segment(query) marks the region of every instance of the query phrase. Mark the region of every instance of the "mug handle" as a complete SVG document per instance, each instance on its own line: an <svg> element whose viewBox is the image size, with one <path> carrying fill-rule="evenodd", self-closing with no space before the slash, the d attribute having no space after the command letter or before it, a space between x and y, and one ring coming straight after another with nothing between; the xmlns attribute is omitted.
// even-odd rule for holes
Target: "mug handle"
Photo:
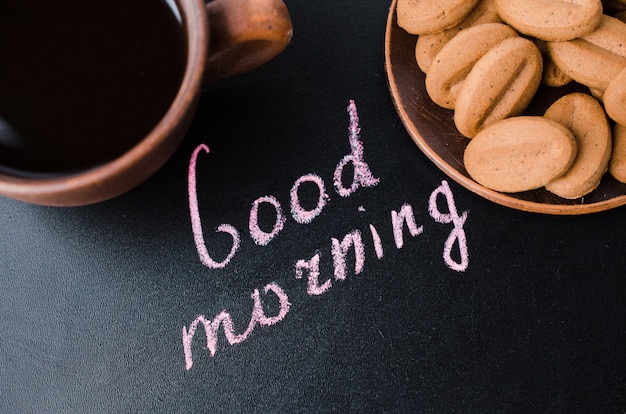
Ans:
<svg viewBox="0 0 626 414"><path fill-rule="evenodd" d="M209 45L209 51L204 76L205 83L213 82L249 71L269 61L285 49L291 39L293 31L291 19L285 4L280 0L212 0L206 4L210 32Z"/></svg>

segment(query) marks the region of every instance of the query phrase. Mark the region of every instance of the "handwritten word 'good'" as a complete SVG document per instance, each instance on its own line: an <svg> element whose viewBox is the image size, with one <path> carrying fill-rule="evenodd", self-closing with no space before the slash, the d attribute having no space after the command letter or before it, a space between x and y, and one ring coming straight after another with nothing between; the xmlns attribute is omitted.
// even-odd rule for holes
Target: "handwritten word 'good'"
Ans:
<svg viewBox="0 0 626 414"><path fill-rule="evenodd" d="M263 288L264 295L273 292L279 300L279 310L277 315L268 318L265 314L259 290L255 289L251 295L253 306L248 326L242 333L237 334L230 314L224 310L211 320L200 314L188 327L183 327L182 338L186 370L192 369L193 363L191 344L199 324L203 326L206 337L206 346L212 358L216 352L219 327L223 326L224 335L230 346L245 341L257 326L265 327L277 324L285 318L291 306L287 293L274 281ZM331 253L333 264L333 275L320 283L320 254L316 253L309 259L296 260L295 265L295 279L307 277L307 293L312 296L319 296L331 289L334 282L346 280L348 272L347 259L351 250L354 256L354 274L361 274L365 264L365 244L362 231L354 228L341 239L331 237ZM464 225L468 216L467 210L459 215L451 189L446 181L442 181L441 185L430 194L428 206L429 214L437 224L452 224L453 228L444 244L443 257L445 264L454 271L465 272L470 262ZM334 172L334 189L341 197L348 197L361 187L375 187L380 181L375 178L364 158L364 147L359 135L360 127L355 103L351 100L348 110L350 120L349 137L351 152L340 160ZM197 158L202 151L209 153L208 147L201 145L194 151L190 160L188 182L189 205L194 239L201 262L209 268L224 268L234 256L240 247L241 240L239 231L230 224L222 224L217 227L216 232L228 233L232 239L231 249L226 258L218 262L209 255L205 241L199 211L196 188L196 174ZM318 174L305 174L295 181L290 192L291 217L298 223L307 224L314 220L326 206L329 198L323 179ZM253 201L249 217L249 233L254 242L261 246L267 246L282 230L287 218L280 203L275 196L263 196ZM416 237L424 233L424 225L417 225L413 207L406 202L398 211L391 211L391 226L396 249L403 249L405 228L410 236ZM302 208L299 196L299 188L304 182L317 185L318 197L316 206L309 210ZM258 210L262 203L270 204L275 210L275 220L271 231L267 232L260 229L258 222ZM384 247L376 227L370 223L369 230L377 260L384 258ZM347 188L343 183L344 168L351 162L353 166L352 184ZM438 205L439 196L444 196L448 212L440 212ZM451 256L455 243L458 247L458 262ZM360 211L366 210L361 206Z"/></svg>
<svg viewBox="0 0 626 414"><path fill-rule="evenodd" d="M364 159L364 148L359 136L360 131L358 115L355 103L351 100L348 111L350 117L349 138L351 152L342 158L334 171L334 187L337 193L343 197L348 197L361 187L372 187L378 184L380 180L373 176L368 165ZM197 180L196 176L198 155L202 152L209 153L209 148L202 143L194 150L189 165L188 182L189 207L195 244L201 261L206 266L210 268L224 268L231 260L239 249L241 241L240 232L233 226L229 224L222 224L217 227L216 232L227 233L232 239L231 249L225 258L221 261L216 261L210 256L205 241L200 215L197 194ZM291 215L296 222L303 224L311 223L322 212L329 198L323 179L316 174L305 174L295 181L290 191L290 199ZM255 243L261 246L265 246L281 232L286 221L286 217L280 203L276 197L270 195L259 198L253 202L249 216L249 233ZM317 186L319 194L316 206L310 210L303 209L299 196L299 189L305 183L312 183ZM266 232L261 229L258 222L258 210L263 203L270 204L275 210L276 216L271 232ZM342 180L345 167L351 163L353 167L353 175L350 187L345 187Z"/></svg>

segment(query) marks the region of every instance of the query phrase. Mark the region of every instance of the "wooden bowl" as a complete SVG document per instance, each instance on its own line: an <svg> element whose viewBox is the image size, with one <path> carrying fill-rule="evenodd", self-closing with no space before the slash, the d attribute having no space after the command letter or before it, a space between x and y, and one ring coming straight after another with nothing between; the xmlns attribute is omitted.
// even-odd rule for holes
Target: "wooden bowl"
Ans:
<svg viewBox="0 0 626 414"><path fill-rule="evenodd" d="M425 155L449 177L467 189L495 203L519 210L545 214L564 215L578 215L604 211L626 204L626 185L614 179L610 174L606 173L597 189L581 198L573 200L563 199L543 189L517 193L500 193L489 189L479 184L470 177L463 164L463 153L470 140L458 133L453 120L453 111L440 107L431 101L425 89L425 75L418 66L415 57L415 48L417 37L408 33L397 25L396 12L397 0L393 0L387 22L385 41L385 63L389 87L397 112L410 136ZM560 88L550 88L542 85L526 111L526 115L541 115L552 103L565 94L576 91L589 91L577 83Z"/></svg>

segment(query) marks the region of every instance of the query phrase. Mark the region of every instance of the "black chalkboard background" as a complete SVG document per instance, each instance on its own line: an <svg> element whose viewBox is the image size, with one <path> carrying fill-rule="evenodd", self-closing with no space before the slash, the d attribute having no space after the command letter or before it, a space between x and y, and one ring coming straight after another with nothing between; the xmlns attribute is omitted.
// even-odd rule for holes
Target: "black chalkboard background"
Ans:
<svg viewBox="0 0 626 414"><path fill-rule="evenodd" d="M383 50L385 24L390 3L382 0L305 1L287 0L295 28L293 42L283 54L259 70L206 88L190 132L170 162L144 185L114 200L90 207L61 209L34 206L2 198L0 208L0 413L114 413L481 412L625 413L626 407L626 209L578 217L554 217L516 211L482 200L445 177L414 145L397 117L386 84ZM200 326L192 342L193 366L187 371L181 333L200 315L212 320L224 309L231 315L236 333L246 331L253 306L252 293L258 288L268 317L278 314L276 295L262 291L270 283L280 286L292 304L283 320L271 326L257 326L244 341L230 346L220 329L214 357L207 352L204 330ZM350 153L348 104L353 99L358 110L365 160L379 183L342 198L333 190L333 173L341 158ZM202 143L211 149L198 157L197 190L205 242L212 257L222 260L231 248L231 238L214 230L220 224L231 224L241 233L241 246L224 269L210 269L201 263L192 234L187 189L188 163L193 150ZM459 215L468 212L464 227L470 261L465 271L452 270L444 261L444 245L455 225L435 222L428 211L430 195L447 180ZM314 172L324 181L329 199L321 214L309 224L296 223L290 213L290 191L296 179ZM252 202L269 194L279 201L287 219L281 232L266 246L255 245L247 229ZM346 280L333 280L332 238L340 239L354 229L363 233L365 263L358 275L350 252ZM315 256L320 256L320 283L332 279L332 287L319 297L307 294L307 275L296 279L295 262ZM403 248L395 247L390 213L410 204L423 233L413 238L405 228ZM384 252L382 259L376 255L370 225L377 229ZM259 208L261 226L273 223L273 209ZM459 244L455 243L451 258L459 262ZM303 206L311 187L301 186ZM439 211L449 211L440 197Z"/></svg>

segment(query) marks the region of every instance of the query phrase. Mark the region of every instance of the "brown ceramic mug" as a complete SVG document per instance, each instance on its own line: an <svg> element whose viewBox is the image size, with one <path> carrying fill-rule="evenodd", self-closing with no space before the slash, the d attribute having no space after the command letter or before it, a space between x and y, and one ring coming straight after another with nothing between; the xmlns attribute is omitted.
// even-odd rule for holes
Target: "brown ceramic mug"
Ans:
<svg viewBox="0 0 626 414"><path fill-rule="evenodd" d="M151 176L168 160L183 138L193 117L203 84L246 72L266 62L284 50L292 36L292 24L283 0L214 0L207 3L202 0L160 0L164 4L168 4L181 28L180 32L184 51L181 55L180 78L172 88L171 97L152 125L127 148L103 161L83 166L79 163L64 171L64 160L55 165L53 161L66 156L69 164L89 151L61 148L62 142L52 143L47 150L36 152L38 143L29 142L24 136L39 122L51 133L69 123L80 125L85 117L83 130L78 129L76 142L68 144L68 148L78 147L97 148L97 143L90 143L91 136L100 132L106 142L124 139L124 121L145 116L132 114L122 120L112 120L101 116L105 121L103 126L87 124L93 113L129 113L134 97L126 97L126 90L139 89L144 79L152 76L154 85L147 84L146 101L135 105L144 112L161 93L161 82L165 83L165 72L145 73L143 69L111 98L105 95L125 76L124 71L145 48L150 50L144 54L159 63L148 67L145 72L151 72L152 67L168 68L176 59L167 55L154 58L165 46L144 47L140 43L122 46L131 51L116 58L104 74L89 77L83 72L69 75L67 83L55 92L52 80L31 91L16 88L13 97L10 88L14 78L21 75L22 67L13 72L0 72L0 90L9 90L7 103L0 102L0 194L19 200L37 204L55 206L74 206L91 204L113 198L137 186ZM116 35L125 43L129 35L124 33L124 23L130 28L145 13L138 5L122 0L119 9L128 12L128 17L118 23L106 22L108 33L103 37L107 41ZM15 27L46 13L42 11L34 17L16 1L7 10L0 10L10 30L11 19L16 19ZM91 97L90 92L81 91L80 82L72 80L79 77L88 78L88 85L97 85L102 98L94 98L93 106L102 104L103 108L90 110L90 104L79 101ZM77 106L59 128L53 126L57 118L65 116L67 111L60 111L54 116L49 115L67 94ZM88 49L97 46L99 39L95 34L92 39L72 37L61 41L78 42L76 48L89 40ZM164 25L148 20L147 27L154 32L147 37L159 35L164 31ZM23 111L22 127L13 125L12 114L17 112L15 124L19 124L19 110ZM50 26L51 38L62 31L73 30ZM104 20L109 10L102 9L93 22ZM115 104L105 108L106 99L119 99L120 109ZM29 111L41 113L44 119L28 119ZM88 8L90 2L76 2L77 7ZM75 13L86 17L92 12L86 9ZM45 101L47 106L35 110L38 101ZM61 132L56 140L62 140L70 132ZM55 49L61 40L55 40L48 49ZM5 56L14 52L8 49L0 51ZM111 10L111 17L117 19L118 11ZM170 35L163 35L162 42L169 42ZM144 4L153 4L156 0L145 0ZM47 59L54 60L56 55L52 54ZM95 149L94 154L105 152ZM26 85L33 83L27 78Z"/></svg>

